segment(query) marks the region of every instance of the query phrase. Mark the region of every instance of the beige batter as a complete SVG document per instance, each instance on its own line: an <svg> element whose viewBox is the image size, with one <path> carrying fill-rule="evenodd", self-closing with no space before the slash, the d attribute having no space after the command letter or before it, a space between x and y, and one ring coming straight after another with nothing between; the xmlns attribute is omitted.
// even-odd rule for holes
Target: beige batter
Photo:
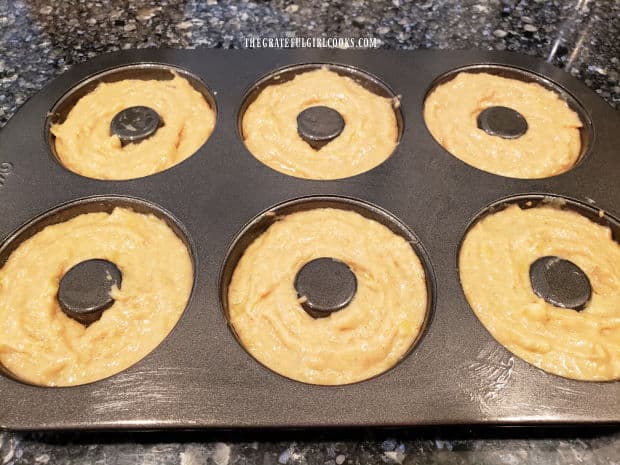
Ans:
<svg viewBox="0 0 620 465"><path fill-rule="evenodd" d="M87 177L101 179L120 180L137 178L160 172L177 164L193 155L206 141L213 131L215 123L215 113L201 93L194 89L186 79L174 73L173 80L126 80L110 83L100 83L95 90L81 98L71 110L63 123L53 125L50 130L55 137L56 153L62 164L70 170ZM153 108L159 115L164 125L152 136L138 143L130 143L122 147L119 137L110 133L110 124L115 115L122 110L134 106L147 106Z"/></svg>
<svg viewBox="0 0 620 465"><path fill-rule="evenodd" d="M395 149L398 135L397 123L391 99L381 97L369 91L349 77L345 77L324 68L297 75L292 81L266 87L247 109L242 120L243 134L247 148L259 160L277 171L300 178L315 179L338 179L360 174L375 167L387 159ZM341 134L317 151L301 138L297 131L297 117L300 112L311 106L327 106L339 112L345 121L345 127Z"/></svg>
<svg viewBox="0 0 620 465"><path fill-rule="evenodd" d="M154 349L172 329L184 310L193 284L193 265L187 248L162 219L118 207L111 213L83 214L65 222L49 226L21 244L11 255L0 271L0 363L20 379L35 384L57 386L77 385L94 381L113 375L134 364ZM122 273L121 289L113 288L114 304L103 312L101 319L86 327L64 314L57 301L59 282L64 273L78 263L93 258L106 259L116 264Z"/></svg>
<svg viewBox="0 0 620 465"><path fill-rule="evenodd" d="M478 222L468 233L461 248L459 265L462 285L468 301L477 316L494 338L519 357L548 372L570 378L582 380L614 380L620 378L620 245L613 240L610 229L597 224L575 212L552 206L544 206L522 210L518 205L513 205ZM531 288L529 269L532 262L543 256L557 256L571 261L581 268L590 279L593 297L582 312L553 306L537 296Z"/></svg>
<svg viewBox="0 0 620 465"><path fill-rule="evenodd" d="M461 72L454 79L437 87L426 99L424 110L425 122L433 137L450 153L468 164L491 173L516 178L543 178L559 174L570 169L578 160L581 146L579 129L582 124L577 114L555 93L535 83L528 83L485 73L471 73ZM477 117L485 109L493 106L505 106L517 111L524 117L528 125L528 131L517 139L506 139L488 134L477 126Z"/></svg>
<svg viewBox="0 0 620 465"><path fill-rule="evenodd" d="M339 385L363 380L388 370L407 353L421 330L427 310L427 295L424 271L420 260L407 241L381 224L350 211L326 208L291 214L279 220L249 246L236 267L228 291L230 321L243 345L257 360L278 373L301 382L326 385ZM332 257L345 262L356 275L358 286L357 293L349 305L325 318L315 319L308 315L300 305L294 285L295 276L304 264L319 257Z"/></svg>

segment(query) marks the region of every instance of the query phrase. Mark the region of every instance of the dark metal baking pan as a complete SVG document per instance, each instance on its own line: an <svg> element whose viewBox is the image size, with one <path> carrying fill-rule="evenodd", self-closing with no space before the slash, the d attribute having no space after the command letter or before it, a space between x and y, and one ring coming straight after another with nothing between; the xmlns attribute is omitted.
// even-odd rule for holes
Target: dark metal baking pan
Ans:
<svg viewBox="0 0 620 465"><path fill-rule="evenodd" d="M331 50L245 51L149 49L104 55L70 70L28 101L0 133L0 238L7 238L24 224L62 204L93 196L123 196L140 198L173 215L193 246L196 274L192 299L176 327L158 348L134 366L105 380L77 387L45 388L25 384L0 375L0 427L14 430L305 427L464 425L528 425L620 423L620 382L579 382L548 374L513 356L489 335L468 306L460 286L456 259L463 232L480 211L502 199L522 194L566 196L618 217L620 210L619 114L574 78L538 59L514 54L477 51L343 51ZM245 352L228 328L220 297L220 273L233 238L258 214L284 202L305 196L335 196L358 199L386 210L415 234L426 253L435 276L434 311L424 334L410 354L394 368L371 380L340 387L315 386L292 381L266 369ZM82 177L63 168L53 156L47 131L48 113L72 88L97 73L117 67L142 63L159 63L183 68L205 84L217 104L217 124L213 135L197 153L180 164L155 175L129 181L103 181ZM394 154L378 167L360 175L335 181L314 181L288 177L261 164L246 149L238 132L238 117L246 94L267 74L296 64L335 63L370 73L400 96L403 132ZM546 179L511 179L480 171L449 155L429 134L422 117L424 98L436 79L455 69L472 65L492 71L501 65L519 68L544 85L559 86L586 117L585 149L581 162L568 172Z"/></svg>

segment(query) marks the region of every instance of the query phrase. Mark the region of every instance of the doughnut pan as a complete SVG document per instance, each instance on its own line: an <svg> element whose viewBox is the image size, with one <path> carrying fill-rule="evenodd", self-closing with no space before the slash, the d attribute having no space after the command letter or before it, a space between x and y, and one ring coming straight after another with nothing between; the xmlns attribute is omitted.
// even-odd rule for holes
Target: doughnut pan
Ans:
<svg viewBox="0 0 620 465"><path fill-rule="evenodd" d="M475 51L419 51L271 50L249 51L148 49L107 54L71 68L28 101L0 133L0 262L4 262L15 244L9 240L33 219L39 218L29 232L85 211L108 210L119 204L161 215L185 236L194 258L195 279L192 297L180 321L161 345L136 365L110 378L77 387L51 388L28 385L0 373L0 428L16 430L215 428L274 428L373 426L609 424L620 422L620 382L580 382L548 374L512 355L491 337L467 305L459 282L457 255L464 233L479 213L502 200L540 203L559 196L575 200L566 204L613 228L615 238L620 239L620 197L620 156L620 119L617 112L577 80L539 59L507 53ZM249 224L252 219L281 203L308 196L320 197L285 205L284 212L343 201L345 208L358 208L359 202L346 203L346 197L368 203L376 216L387 210L415 234L413 242L426 262L433 299L425 329L415 347L397 366L382 375L360 383L336 387L308 385L282 377L256 362L240 345L226 323L221 286L231 276L224 264L232 243L241 231L255 235L265 221ZM279 68L310 63L340 64L372 74L400 96L402 135L398 148L387 161L366 173L342 180L316 181L288 177L263 165L249 153L240 137L238 119L244 98L257 82ZM128 181L103 181L80 177L61 166L50 149L48 128L52 107L77 84L99 72L121 66L153 62L138 69L137 75L160 64L181 67L206 84L217 105L216 131L197 153L179 165L155 175ZM522 74L571 96L585 124L582 139L587 147L580 163L564 174L544 179L511 179L483 172L454 158L435 142L424 124L422 113L425 94L445 73L467 66L508 75ZM70 209L56 208L72 201ZM515 72L496 65L515 67Z"/></svg>

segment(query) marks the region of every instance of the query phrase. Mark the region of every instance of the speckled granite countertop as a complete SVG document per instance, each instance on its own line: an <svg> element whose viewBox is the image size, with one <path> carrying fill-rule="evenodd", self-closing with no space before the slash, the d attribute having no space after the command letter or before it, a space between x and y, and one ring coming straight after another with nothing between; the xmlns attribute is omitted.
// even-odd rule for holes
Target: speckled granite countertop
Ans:
<svg viewBox="0 0 620 465"><path fill-rule="evenodd" d="M255 1L227 2L220 0L193 1L157 0L138 2L79 1L0 1L0 128L20 105L44 85L72 65L99 54L120 49L164 46L185 48L202 47L244 48L246 37L371 37L379 39L382 48L420 48L508 50L542 57L584 81L613 107L620 105L620 1L595 2L590 0L500 0L345 1ZM603 429L470 431L448 429L416 431L362 432L232 433L224 435L211 433L59 434L32 434L0 433L0 465L69 463L90 464L254 464L360 464L371 463L442 464L557 463L620 464L620 427Z"/></svg>
<svg viewBox="0 0 620 465"><path fill-rule="evenodd" d="M49 81L72 65L99 54L126 48L161 47L208 47L241 48L249 37L372 37L380 39L382 48L421 48L506 50L539 56L565 69L582 80L615 107L620 103L620 52L618 42L620 31L620 6L617 1L565 0L546 1L488 0L360 1L257 1L227 2L221 0L191 1L174 0L131 2L83 1L78 2L20 1L0 1L0 127L25 100Z"/></svg>

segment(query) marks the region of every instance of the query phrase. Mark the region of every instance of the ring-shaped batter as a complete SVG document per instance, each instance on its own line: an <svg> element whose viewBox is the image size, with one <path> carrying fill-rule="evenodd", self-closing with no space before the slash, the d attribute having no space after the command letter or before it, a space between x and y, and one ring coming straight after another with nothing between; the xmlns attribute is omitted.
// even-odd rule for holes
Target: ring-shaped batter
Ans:
<svg viewBox="0 0 620 465"><path fill-rule="evenodd" d="M454 156L472 166L491 173L516 178L544 178L568 171L578 160L581 147L580 130L582 123L578 115L555 93L536 83L529 83L486 73L461 72L451 80L436 87L426 99L424 107L424 121L435 140ZM477 116L488 107L503 106L518 111L528 123L527 132L518 138L508 139L488 134L478 127Z"/></svg>
<svg viewBox="0 0 620 465"><path fill-rule="evenodd" d="M425 272L422 263L407 240L389 230L386 226L352 211L330 208L320 208L287 215L274 223L248 247L234 270L228 291L229 316L231 324L244 347L259 361L276 372L293 379L313 384L338 385L364 380L388 370L408 352L421 331L426 314L428 301ZM357 292L349 305L325 318L314 319L303 310L294 287L296 273L308 262L319 257L331 257L345 262L357 277Z"/></svg>
<svg viewBox="0 0 620 465"><path fill-rule="evenodd" d="M156 347L170 332L185 309L193 284L193 264L186 245L164 221L152 215L140 214L125 208L117 208L110 214L104 212L83 214L64 222L48 226L19 245L12 253L0 271L0 363L19 379L35 384L53 386L77 385L99 380L119 372L139 361ZM105 310L99 320L86 327L64 314L57 301L59 282L64 273L80 262L95 258L105 259L117 265L122 274L121 289L113 288L111 294L115 301L111 307Z"/></svg>
<svg viewBox="0 0 620 465"><path fill-rule="evenodd" d="M151 80L129 79L108 83L102 82L91 92L81 98L70 111L63 123L51 125L57 157L67 169L84 176L98 179L121 180L138 178L157 173L176 165L194 154L207 140L213 131L215 123L215 112L201 94L186 79L173 72L173 80ZM111 121L120 111L133 106L146 106L155 110L164 124L152 136L138 143L130 143L123 146L118 136L111 133L110 128Z"/></svg>
<svg viewBox="0 0 620 465"><path fill-rule="evenodd" d="M349 77L342 76L326 68L301 73L290 81L266 87L248 107L243 115L242 126L244 141L248 149L259 161L282 173L301 178L326 180L345 178L368 171L386 160L393 152L397 144L398 130L392 99L376 95ZM326 106L339 112L345 123L342 133L319 150L315 150L298 135L297 117L300 112L312 106Z"/></svg>
<svg viewBox="0 0 620 465"><path fill-rule="evenodd" d="M576 212L548 205L525 209L513 205L501 211L490 214L479 221L469 230L461 246L459 261L460 278L465 295L475 314L495 339L520 358L550 373L578 380L614 380L620 378L620 245L612 239L611 229L595 223ZM532 289L529 274L530 265L539 258L546 256L557 256L574 263L586 273L592 286L592 299L581 312L554 306L536 295Z"/></svg>

